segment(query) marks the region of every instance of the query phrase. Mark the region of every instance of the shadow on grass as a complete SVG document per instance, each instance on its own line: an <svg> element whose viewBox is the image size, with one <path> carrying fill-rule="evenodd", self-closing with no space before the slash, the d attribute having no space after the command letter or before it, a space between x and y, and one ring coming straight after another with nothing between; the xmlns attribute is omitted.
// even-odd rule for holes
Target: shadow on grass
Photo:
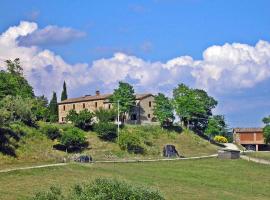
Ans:
<svg viewBox="0 0 270 200"><path fill-rule="evenodd" d="M79 146L74 146L66 147L66 146L61 144L57 144L53 145L53 148L57 150L64 151L68 153L80 153L84 150L88 148L89 148L89 142L85 142L85 143Z"/></svg>
<svg viewBox="0 0 270 200"><path fill-rule="evenodd" d="M18 148L18 143L20 139L20 136L16 133L10 129L8 128L0 128L0 151L2 154L11 156L16 157L16 148Z"/></svg>

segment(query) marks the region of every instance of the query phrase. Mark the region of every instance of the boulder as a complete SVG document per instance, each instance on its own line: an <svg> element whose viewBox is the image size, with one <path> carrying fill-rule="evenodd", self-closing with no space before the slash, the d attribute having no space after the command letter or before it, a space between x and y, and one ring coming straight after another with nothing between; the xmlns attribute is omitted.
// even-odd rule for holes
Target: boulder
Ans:
<svg viewBox="0 0 270 200"><path fill-rule="evenodd" d="M165 145L163 149L163 156L166 157L180 157L180 156L174 145L167 144L169 145Z"/></svg>

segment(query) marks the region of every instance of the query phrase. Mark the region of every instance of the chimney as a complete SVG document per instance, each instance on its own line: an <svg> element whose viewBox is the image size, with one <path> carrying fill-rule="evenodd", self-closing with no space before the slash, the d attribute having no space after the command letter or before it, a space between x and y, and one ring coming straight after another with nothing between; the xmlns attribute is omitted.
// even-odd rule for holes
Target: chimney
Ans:
<svg viewBox="0 0 270 200"><path fill-rule="evenodd" d="M100 95L100 91L98 89L96 92L96 96L99 96Z"/></svg>

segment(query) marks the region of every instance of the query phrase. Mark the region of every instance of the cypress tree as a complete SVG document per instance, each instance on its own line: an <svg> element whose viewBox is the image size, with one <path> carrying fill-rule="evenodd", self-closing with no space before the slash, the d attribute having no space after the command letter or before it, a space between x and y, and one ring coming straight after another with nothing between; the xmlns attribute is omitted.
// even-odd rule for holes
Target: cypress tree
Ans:
<svg viewBox="0 0 270 200"><path fill-rule="evenodd" d="M61 96L61 101L66 100L68 98L67 94L66 83L64 80L63 87L63 88Z"/></svg>
<svg viewBox="0 0 270 200"><path fill-rule="evenodd" d="M50 115L50 121L55 122L57 121L58 117L58 112L57 97L56 92L53 92L53 95L49 105Z"/></svg>

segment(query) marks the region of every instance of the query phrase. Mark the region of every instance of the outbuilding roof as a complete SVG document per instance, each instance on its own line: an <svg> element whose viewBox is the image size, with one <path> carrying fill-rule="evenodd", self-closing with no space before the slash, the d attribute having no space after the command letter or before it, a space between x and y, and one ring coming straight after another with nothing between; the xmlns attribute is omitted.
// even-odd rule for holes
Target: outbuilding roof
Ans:
<svg viewBox="0 0 270 200"><path fill-rule="evenodd" d="M60 102L60 103L57 104L65 104L81 102L89 101L104 100L108 99L112 94L100 94L98 95L86 95L82 97L74 98L70 98ZM136 100L141 100L149 96L153 96L152 94L148 93L144 94L136 94Z"/></svg>
<svg viewBox="0 0 270 200"><path fill-rule="evenodd" d="M245 132L245 133L249 132L252 133L257 132L261 132L264 130L261 128L234 128L234 132L240 133Z"/></svg>

